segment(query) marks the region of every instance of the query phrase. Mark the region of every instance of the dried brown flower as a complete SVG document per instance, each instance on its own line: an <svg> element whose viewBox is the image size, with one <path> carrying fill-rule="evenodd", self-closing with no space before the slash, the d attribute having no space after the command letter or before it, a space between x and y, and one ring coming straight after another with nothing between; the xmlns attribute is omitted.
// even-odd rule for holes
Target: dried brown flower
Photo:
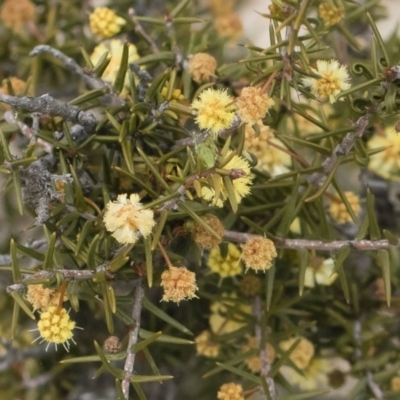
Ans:
<svg viewBox="0 0 400 400"><path fill-rule="evenodd" d="M19 31L23 25L34 20L36 8L34 4L29 0L5 0L1 8L0 13L0 20L8 27L15 31Z"/></svg>
<svg viewBox="0 0 400 400"><path fill-rule="evenodd" d="M161 276L161 285L164 289L164 293L162 301L170 301L178 303L183 300L187 300L196 297L195 292L198 288L196 284L196 278L195 273L190 271L184 267L173 267L173 266L163 272Z"/></svg>
<svg viewBox="0 0 400 400"><path fill-rule="evenodd" d="M212 215L207 215L200 218L215 231L219 235L219 239L212 235L201 225L197 223L194 224L191 233L194 241L202 247L206 249L212 249L220 244L225 233L225 229L220 220L216 216Z"/></svg>
<svg viewBox="0 0 400 400"><path fill-rule="evenodd" d="M212 56L206 53L197 53L189 60L189 72L195 82L199 83L208 82L214 75L217 67L217 63L216 59Z"/></svg>
<svg viewBox="0 0 400 400"><path fill-rule="evenodd" d="M252 275L245 275L241 281L239 287L242 294L247 297L252 297L260 293L261 285L260 281L256 276Z"/></svg>
<svg viewBox="0 0 400 400"><path fill-rule="evenodd" d="M117 353L119 352L121 348L121 344L120 339L116 336L109 336L104 342L103 346L105 351L109 353Z"/></svg>
<svg viewBox="0 0 400 400"><path fill-rule="evenodd" d="M274 101L266 93L262 93L261 89L253 86L243 88L241 93L237 100L238 114L244 123L253 124L257 123L257 121L264 117L270 108L274 105Z"/></svg>

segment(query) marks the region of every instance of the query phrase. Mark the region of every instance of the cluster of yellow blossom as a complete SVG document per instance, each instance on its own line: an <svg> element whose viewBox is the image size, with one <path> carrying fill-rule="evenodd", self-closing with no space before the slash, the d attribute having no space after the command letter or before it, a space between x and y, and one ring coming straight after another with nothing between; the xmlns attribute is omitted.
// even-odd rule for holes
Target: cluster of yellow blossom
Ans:
<svg viewBox="0 0 400 400"><path fill-rule="evenodd" d="M299 340L297 346L290 352L289 359L295 364L298 369L304 370L309 364L314 355L315 350L313 345L310 341L303 337L294 337L287 340L279 342L280 349L286 352L290 349L295 342Z"/></svg>
<svg viewBox="0 0 400 400"><path fill-rule="evenodd" d="M160 286L164 288L164 293L162 301L170 301L178 303L183 300L187 300L189 299L196 298L195 291L199 289L196 284L196 278L195 273L190 271L184 267L175 267L171 266L166 270L162 273Z"/></svg>
<svg viewBox="0 0 400 400"><path fill-rule="evenodd" d="M174 89L171 96L171 101L183 101L185 98L180 89ZM165 86L164 86L161 91L161 95L166 99L167 98L168 88Z"/></svg>
<svg viewBox="0 0 400 400"><path fill-rule="evenodd" d="M221 386L217 394L217 399L220 400L244 400L244 395L243 388L241 385L233 383L226 383Z"/></svg>
<svg viewBox="0 0 400 400"><path fill-rule="evenodd" d="M319 285L328 286L330 285L337 279L338 275L337 273L333 273L334 267L334 262L332 258L325 259L317 256L313 256L310 261L308 266L305 271L304 286L311 288L315 287L315 282Z"/></svg>
<svg viewBox="0 0 400 400"><path fill-rule="evenodd" d="M232 180L233 188L237 203L239 204L243 197L247 196L250 192L250 186L252 183L252 179L250 176L250 165L246 160L239 156L235 155L231 157L232 152L228 150L227 157L231 159L223 166L223 170L232 171L240 171L240 176ZM224 202L228 199L228 191L225 186L222 178L219 174L215 174L210 177L211 186L203 184L201 188L201 197L218 207L222 207ZM220 189L218 195L214 187L218 187Z"/></svg>
<svg viewBox="0 0 400 400"><path fill-rule="evenodd" d="M109 53L110 61L102 75L102 79L107 82L113 83L115 80L120 67L122 61L123 49L124 44L121 40L115 39L100 43L93 51L90 57L91 61L95 67L105 53ZM128 57L128 63L134 63L139 57L136 47L132 44L129 44ZM128 82L128 73L125 80L125 86Z"/></svg>
<svg viewBox="0 0 400 400"><path fill-rule="evenodd" d="M137 194L131 194L129 199L127 198L127 194L122 194L117 197L117 201L109 202L106 207L107 209L103 219L107 230L113 232L112 235L115 239L121 243L135 243L139 238L139 232L143 237L147 237L150 234L155 223L153 211L144 209Z"/></svg>
<svg viewBox="0 0 400 400"><path fill-rule="evenodd" d="M216 59L212 56L206 53L197 53L192 56L189 62L189 72L195 82L200 83L207 82L214 76L217 67L217 63Z"/></svg>
<svg viewBox="0 0 400 400"><path fill-rule="evenodd" d="M230 96L226 90L224 90L208 88L200 93L199 98L193 101L191 106L193 110L197 110L197 115L195 119L200 128L200 129L208 130L216 136L221 131L228 128L234 120L235 116L234 98Z"/></svg>
<svg viewBox="0 0 400 400"><path fill-rule="evenodd" d="M106 7L98 7L89 15L90 27L91 31L96 35L102 38L109 38L119 33L122 27L126 22L123 18L119 17L114 11Z"/></svg>
<svg viewBox="0 0 400 400"><path fill-rule="evenodd" d="M220 244L225 233L225 229L223 225L219 219L215 216L210 214L211 215L206 215L201 218L206 224L212 228L219 237L218 238L211 234L200 224L195 222L190 228L193 240L202 247L206 249L212 249Z"/></svg>
<svg viewBox="0 0 400 400"><path fill-rule="evenodd" d="M259 122L258 124L259 130L259 135L257 136L254 128L250 125L246 125L245 130L245 135L244 150L245 154L253 153L258 159L257 169L268 172L273 177L285 173L289 171L288 167L291 163L291 157L284 151L286 148L274 135L271 129L267 126ZM283 150L278 149L278 148L271 146L269 142L271 142L282 148Z"/></svg>
<svg viewBox="0 0 400 400"><path fill-rule="evenodd" d="M380 152L371 156L370 157L368 168L376 174L386 179L393 180L399 180L400 176L400 136L396 131L393 126L391 126L384 129L379 129L377 128L375 133L369 141L368 144L368 148L371 149L383 148L384 149Z"/></svg>
<svg viewBox="0 0 400 400"><path fill-rule="evenodd" d="M335 25L342 21L344 17L345 13L344 7L342 5L338 6L335 6L331 4L327 3L321 3L319 6L318 10L320 18L321 18L328 27Z"/></svg>
<svg viewBox="0 0 400 400"><path fill-rule="evenodd" d="M277 255L276 249L274 243L270 240L266 238L260 237L254 237L249 239L242 247L242 253L241 258L245 264L246 268L252 269L256 271L264 271L269 269L272 265L273 260Z"/></svg>
<svg viewBox="0 0 400 400"><path fill-rule="evenodd" d="M219 274L223 278L230 276L234 276L242 273L242 267L240 261L240 251L233 243L228 243L227 253L225 259L221 254L219 246L215 247L211 250L207 264L212 271Z"/></svg>
<svg viewBox="0 0 400 400"><path fill-rule="evenodd" d="M274 102L267 94L263 93L261 89L256 87L247 87L242 89L240 96L236 99L236 106L233 98L225 90L209 88L201 92L198 99L194 100L191 105L192 109L198 111L195 119L200 129L208 130L216 137L223 129L228 129L235 119L236 112L242 121L247 124L254 124L264 117L268 110L273 106Z"/></svg>
<svg viewBox="0 0 400 400"><path fill-rule="evenodd" d="M42 312L38 325L40 336L37 340L42 338L41 342L46 341L48 342L47 348L53 342L57 348L57 344L62 344L67 351L69 350L69 340L73 340L73 334L72 332L76 325L75 322L71 320L67 311L63 308L59 309L54 306L50 306L46 311Z"/></svg>
<svg viewBox="0 0 400 400"><path fill-rule="evenodd" d="M329 208L329 211L332 218L339 223L342 224L353 221L345 205L340 198L332 198ZM358 215L361 209L359 198L356 194L350 191L346 191L344 194L348 201L355 215Z"/></svg>
<svg viewBox="0 0 400 400"><path fill-rule="evenodd" d="M207 330L203 330L195 339L197 354L202 355L208 357L217 357L219 353L221 347L219 343L212 341L211 336L211 332Z"/></svg>
<svg viewBox="0 0 400 400"><path fill-rule="evenodd" d="M251 357L246 358L244 361L248 368L254 373L259 373L261 370L261 361L258 352L257 354ZM249 337L246 344L242 348L243 353L247 352L251 350L258 349L258 345L256 337ZM268 355L268 359L270 364L272 365L274 361L276 356L276 352L274 348L271 344L267 342L265 347Z"/></svg>
<svg viewBox="0 0 400 400"><path fill-rule="evenodd" d="M341 92L350 88L351 86L349 82L350 78L346 66L340 65L338 61L333 59L329 61L323 60L319 60L316 62L317 68L311 68L312 72L320 76L320 78L304 77L301 80L304 86L311 88L311 93L320 100L329 99L330 104L337 101L337 97ZM339 100L343 100L342 96Z"/></svg>

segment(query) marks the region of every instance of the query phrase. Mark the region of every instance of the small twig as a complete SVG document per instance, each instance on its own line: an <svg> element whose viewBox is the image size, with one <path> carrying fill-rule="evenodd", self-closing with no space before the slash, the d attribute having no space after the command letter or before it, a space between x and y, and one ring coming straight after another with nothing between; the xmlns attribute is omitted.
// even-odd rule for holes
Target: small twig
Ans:
<svg viewBox="0 0 400 400"><path fill-rule="evenodd" d="M308 178L308 182L312 185L316 187L321 187L324 183L326 178L329 174L335 167L339 157L347 155L351 150L355 143L356 139L362 137L369 124L371 114L377 111L377 108L373 106L368 112L368 113L358 119L354 124L355 130L351 132L349 132L341 142L337 144L330 156L321 164L322 172L318 172L314 173Z"/></svg>
<svg viewBox="0 0 400 400"><path fill-rule="evenodd" d="M165 16L165 20L167 33L171 41L172 49L172 50L175 55L175 65L178 69L181 66L184 59L182 52L180 48L177 43L175 30L174 28L172 16L169 13Z"/></svg>
<svg viewBox="0 0 400 400"><path fill-rule="evenodd" d="M99 271L104 271L107 279L114 279L114 275L105 269L104 265L102 265L93 270L72 270L64 269L46 270L40 271L34 274L26 276L18 283L11 285L6 288L6 292L10 293L14 291L20 291L25 289L27 285L30 281L49 279L52 279L61 274L65 281L78 280L88 280L93 278Z"/></svg>
<svg viewBox="0 0 400 400"><path fill-rule="evenodd" d="M264 378L268 386L269 391L271 399L276 400L276 394L275 383L273 379L270 375L271 367L270 360L267 347L262 339L263 330L262 327L262 309L261 300L259 296L255 296L252 306L252 310L253 314L256 318L255 331L255 335L259 351L259 356L261 363L261 377ZM264 329L264 335L266 335L266 331Z"/></svg>
<svg viewBox="0 0 400 400"><path fill-rule="evenodd" d="M160 52L160 51L157 45L150 35L148 35L141 24L136 17L136 14L134 8L130 8L128 11L128 14L130 17L135 26L135 32L141 35L150 45L152 52L152 53L156 54Z"/></svg>
<svg viewBox="0 0 400 400"><path fill-rule="evenodd" d="M48 153L52 153L52 147L49 143L45 141L40 138L36 138L35 137L31 128L30 128L25 124L20 121L17 120L14 112L13 112L9 110L4 112L3 117L6 122L12 124L17 124L22 134L27 138L31 140L36 139L36 141L37 145L41 147Z"/></svg>
<svg viewBox="0 0 400 400"><path fill-rule="evenodd" d="M34 57L44 53L47 53L60 60L67 69L81 77L87 84L90 88L99 88L98 80L92 77L85 73L81 67L77 64L75 60L69 57L63 53L59 50L48 45L37 45L29 54L29 56Z"/></svg>
<svg viewBox="0 0 400 400"><path fill-rule="evenodd" d="M400 239L394 245L385 239L372 241L373 240L342 240L326 242L319 240L293 239L277 238L274 245L278 248L287 249L302 249L326 251L336 251L345 247L349 247L356 250L363 251L386 249L392 249L390 248L400 247ZM262 235L251 234L249 233L244 233L233 231L225 231L224 239L234 242L243 243L247 241L248 239L256 237L262 237Z"/></svg>
<svg viewBox="0 0 400 400"><path fill-rule="evenodd" d="M15 108L26 110L29 112L38 112L42 114L48 114L52 116L59 116L66 120L79 124L93 131L97 124L97 121L94 115L88 112L82 111L79 107L58 101L48 94L35 98L25 96L23 97L18 97L2 94L0 92L0 101L10 105Z"/></svg>
<svg viewBox="0 0 400 400"><path fill-rule="evenodd" d="M375 399L377 400L381 400L384 399L384 396L382 391L375 381L374 380L371 371L368 371L366 374L367 384L369 388L373 394Z"/></svg>
<svg viewBox="0 0 400 400"><path fill-rule="evenodd" d="M125 361L124 370L125 375L123 380L121 384L122 386L122 391L126 399L129 400L130 379L133 371L135 359L135 354L133 351L133 346L137 343L140 327L140 321L141 315L142 305L144 294L144 288L141 282L137 286L135 292L135 296L132 311L132 317L135 321L130 330L129 336L129 340L127 350L127 357Z"/></svg>
<svg viewBox="0 0 400 400"><path fill-rule="evenodd" d="M75 60L69 57L63 53L59 50L48 45L37 45L29 54L31 57L39 55L43 53L47 53L60 60L67 69L81 77L85 82L89 88L96 89L107 88L108 92L101 97L103 104L110 105L124 105L125 101L114 92L112 86L107 82L102 79L95 76L89 74L77 64Z"/></svg>

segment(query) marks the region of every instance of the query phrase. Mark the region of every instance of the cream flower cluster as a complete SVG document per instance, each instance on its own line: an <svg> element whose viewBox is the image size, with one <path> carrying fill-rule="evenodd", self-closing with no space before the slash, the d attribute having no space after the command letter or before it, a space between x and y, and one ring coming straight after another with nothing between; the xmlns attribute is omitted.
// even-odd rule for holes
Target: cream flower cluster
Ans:
<svg viewBox="0 0 400 400"><path fill-rule="evenodd" d="M313 93L320 101L328 99L331 104L337 101L337 97L341 92L350 88L351 86L349 82L350 77L346 66L342 65L336 60L333 59L329 61L323 60L318 60L316 64L317 68L311 68L312 72L320 76L320 78L308 77L303 77L301 80L305 87L310 87L312 95ZM339 99L343 101L343 98Z"/></svg>
<svg viewBox="0 0 400 400"><path fill-rule="evenodd" d="M114 233L111 234L115 239L121 243L134 243L140 238L139 234L146 238L150 233L155 224L153 211L144 209L137 194L131 194L128 200L127 194L122 194L117 197L117 201L109 202L106 207L107 209L103 219L107 230Z"/></svg>
<svg viewBox="0 0 400 400"><path fill-rule="evenodd" d="M332 218L339 223L342 224L350 222L353 222L352 218L347 209L345 205L340 198L333 198L329 206L329 211ZM359 197L354 193L350 191L346 191L344 194L348 201L355 215L358 215L361 210L361 206L360 204Z"/></svg>
<svg viewBox="0 0 400 400"><path fill-rule="evenodd" d="M164 287L164 293L162 301L171 301L179 304L180 301L184 300L188 300L197 297L194 292L199 289L196 284L196 277L194 272L190 271L184 267L177 267L171 266L166 270L162 273L160 286Z"/></svg>
<svg viewBox="0 0 400 400"><path fill-rule="evenodd" d="M370 157L368 168L376 174L386 179L393 180L399 180L400 176L400 136L396 131L392 125L384 129L378 129L369 141L368 144L368 148L372 150L383 148L380 152L371 156Z"/></svg>

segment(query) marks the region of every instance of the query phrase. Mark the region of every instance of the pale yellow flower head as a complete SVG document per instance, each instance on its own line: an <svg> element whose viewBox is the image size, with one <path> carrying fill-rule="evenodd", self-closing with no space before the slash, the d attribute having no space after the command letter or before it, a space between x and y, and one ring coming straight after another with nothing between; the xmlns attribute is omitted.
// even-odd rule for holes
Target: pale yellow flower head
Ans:
<svg viewBox="0 0 400 400"><path fill-rule="evenodd" d="M250 153L254 154L258 159L257 168L260 170L267 172L273 177L290 171L288 167L291 165L291 157L285 152L271 146L268 141L272 142L283 148L287 147L277 139L271 129L260 122L258 124L260 131L257 137L255 131L251 125L246 125L245 130L245 134L244 151L246 156Z"/></svg>
<svg viewBox="0 0 400 400"><path fill-rule="evenodd" d="M179 304L180 301L184 300L188 300L197 297L194 292L199 289L196 284L196 278L195 273L190 271L184 267L170 267L162 273L160 286L164 287L164 293L162 301L171 301Z"/></svg>
<svg viewBox="0 0 400 400"><path fill-rule="evenodd" d="M339 223L342 224L349 222L353 222L350 214L349 214L345 205L339 197L335 199L332 199L329 208L329 212L332 218ZM360 202L359 201L359 197L354 193L350 191L345 191L344 194L348 201L355 215L357 216L361 210Z"/></svg>
<svg viewBox="0 0 400 400"><path fill-rule="evenodd" d="M289 357L290 359L299 369L304 370L309 364L314 355L315 350L313 345L310 341L303 337L294 337L287 340L279 342L279 346L282 351L288 351L291 346L300 338L300 341L290 354Z"/></svg>
<svg viewBox="0 0 400 400"><path fill-rule="evenodd" d="M211 250L207 264L212 271L219 274L223 278L238 275L242 273L242 267L240 263L240 251L233 243L228 243L228 250L225 258L222 257L219 246L215 247Z"/></svg>
<svg viewBox="0 0 400 400"><path fill-rule="evenodd" d="M337 273L333 273L334 267L334 262L332 258L325 259L321 257L315 256L311 258L309 265L306 269L304 281L304 287L314 288L316 283L323 286L329 286L337 279L338 275Z"/></svg>
<svg viewBox="0 0 400 400"><path fill-rule="evenodd" d="M335 6L331 4L327 3L321 3L319 6L318 10L320 18L324 21L324 24L329 27L337 24L343 20L345 14L343 6Z"/></svg>
<svg viewBox="0 0 400 400"><path fill-rule="evenodd" d="M114 233L111 234L119 243L135 243L140 237L139 232L143 237L147 237L150 234L155 223L153 211L144 209L137 194L131 194L128 200L127 194L122 194L117 197L117 201L111 202L108 203L106 212L104 216L104 222L107 230Z"/></svg>
<svg viewBox="0 0 400 400"><path fill-rule="evenodd" d="M223 168L224 169L229 171L234 170L242 171L242 176L232 180L232 181L237 203L239 204L243 197L247 196L250 192L250 186L252 183L252 179L250 175L250 165L245 159L235 154ZM201 197L218 207L222 207L224 202L228 199L228 193L226 188L224 187L223 180L219 175L213 175L211 182L214 183L218 179L221 190L218 197L216 197L216 193L213 187L202 186L201 193ZM227 154L228 159L231 152L230 150Z"/></svg>
<svg viewBox="0 0 400 400"><path fill-rule="evenodd" d="M300 374L292 368L288 366L284 366L280 368L280 372L290 384L298 387L303 391L310 391L325 388L329 388L329 375L333 369L332 365L328 359L322 358L315 358L310 361L308 366L304 369L302 371L303 374Z"/></svg>
<svg viewBox="0 0 400 400"><path fill-rule="evenodd" d="M233 383L226 383L221 386L217 394L217 399L220 400L244 400L244 393L243 388L241 385Z"/></svg>
<svg viewBox="0 0 400 400"><path fill-rule="evenodd" d="M102 38L109 38L119 33L122 26L127 23L123 18L119 17L114 11L106 7L96 7L89 17L91 31L96 35Z"/></svg>
<svg viewBox="0 0 400 400"><path fill-rule="evenodd" d="M107 41L103 42L95 47L90 57L92 64L96 65L104 53L108 52L108 56L112 58L109 63L102 76L102 79L107 82L113 83L115 80L121 64L122 60L124 42L117 39ZM136 47L133 44L129 44L128 63L133 63L140 58L139 57ZM128 76L126 76L125 85L127 85L128 80Z"/></svg>
<svg viewBox="0 0 400 400"><path fill-rule="evenodd" d="M347 67L339 64L337 60L333 59L329 61L323 60L317 60L317 69L311 68L312 72L321 76L321 78L303 77L301 80L304 86L311 88L311 93L316 96L320 101L328 99L331 104L337 101L336 96L342 92L350 88L351 84L349 83L350 77L347 70ZM339 99L343 101L343 98Z"/></svg>
<svg viewBox="0 0 400 400"><path fill-rule="evenodd" d="M240 96L237 98L236 102L238 109L238 114L242 121L247 124L254 124L264 117L267 112L274 104L274 100L265 93L261 93L261 88L250 86L242 89Z"/></svg>
<svg viewBox="0 0 400 400"><path fill-rule="evenodd" d="M276 249L274 243L269 239L258 236L248 239L247 241L242 247L242 253L241 258L245 264L246 268L250 268L256 271L264 271L270 269L272 265L274 259L277 255Z"/></svg>
<svg viewBox="0 0 400 400"><path fill-rule="evenodd" d="M219 353L221 347L219 343L215 342L212 341L211 336L211 332L207 330L205 330L195 338L196 348L197 354L202 355L208 357L217 357Z"/></svg>
<svg viewBox="0 0 400 400"><path fill-rule="evenodd" d="M199 98L193 101L191 105L191 108L197 111L196 121L200 129L209 130L216 137L221 131L230 127L235 117L234 108L232 105L233 99L226 90L208 88L200 93Z"/></svg>
<svg viewBox="0 0 400 400"><path fill-rule="evenodd" d="M214 76L217 67L217 63L216 59L212 56L206 53L195 53L189 62L189 72L195 82L199 83L208 82Z"/></svg>
<svg viewBox="0 0 400 400"><path fill-rule="evenodd" d="M50 306L46 311L42 312L40 319L38 323L38 328L42 342L47 340L48 344L53 343L56 345L62 343L68 352L69 346L69 340L72 340L73 334L72 332L75 327L75 322L71 320L67 311L63 307L60 311L54 306Z"/></svg>
<svg viewBox="0 0 400 400"><path fill-rule="evenodd" d="M389 128L378 130L373 137L368 141L368 149L386 148L384 150L376 154L370 156L368 168L376 174L386 179L393 180L399 180L400 176L400 134L396 132L393 127L387 127Z"/></svg>

